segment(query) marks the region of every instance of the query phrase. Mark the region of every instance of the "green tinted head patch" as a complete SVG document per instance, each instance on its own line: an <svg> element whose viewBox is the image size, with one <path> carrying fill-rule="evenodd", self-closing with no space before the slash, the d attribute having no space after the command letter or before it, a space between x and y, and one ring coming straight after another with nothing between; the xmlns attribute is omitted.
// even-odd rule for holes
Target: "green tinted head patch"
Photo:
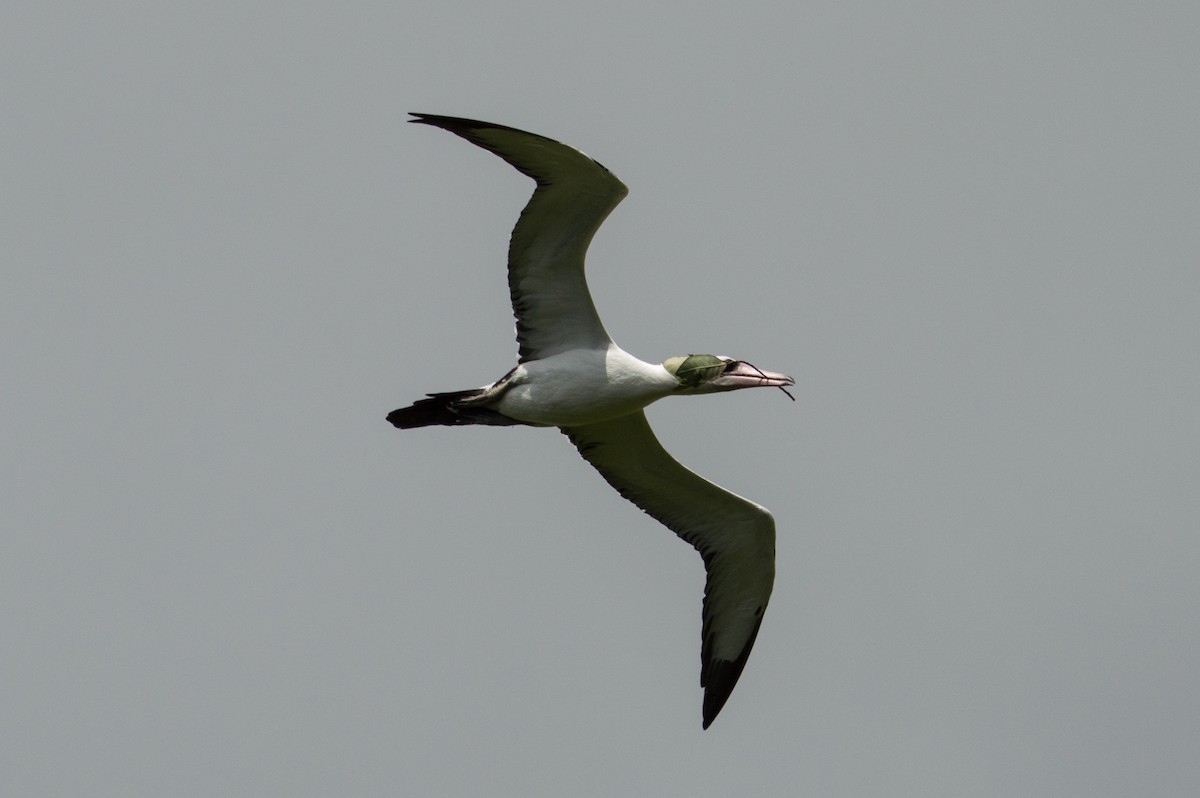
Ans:
<svg viewBox="0 0 1200 798"><path fill-rule="evenodd" d="M720 375L730 361L713 355L690 355L685 357L681 356L667 358L662 365L685 387L694 388L710 381Z"/></svg>

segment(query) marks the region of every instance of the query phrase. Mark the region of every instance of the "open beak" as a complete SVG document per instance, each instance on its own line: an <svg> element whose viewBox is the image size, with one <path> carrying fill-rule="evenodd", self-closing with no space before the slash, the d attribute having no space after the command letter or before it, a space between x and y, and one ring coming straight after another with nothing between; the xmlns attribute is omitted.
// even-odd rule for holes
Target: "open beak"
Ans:
<svg viewBox="0 0 1200 798"><path fill-rule="evenodd" d="M778 373L764 371L745 361L732 361L721 374L711 380L711 384L715 387L727 390L755 387L777 387L787 393L786 386L795 385L795 380L790 376ZM793 398L789 392L788 397Z"/></svg>

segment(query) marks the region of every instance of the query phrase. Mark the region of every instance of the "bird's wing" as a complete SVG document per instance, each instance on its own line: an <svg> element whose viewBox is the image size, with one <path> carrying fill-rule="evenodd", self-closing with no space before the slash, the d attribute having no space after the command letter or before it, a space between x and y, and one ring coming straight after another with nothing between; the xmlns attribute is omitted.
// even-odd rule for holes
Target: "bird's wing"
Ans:
<svg viewBox="0 0 1200 798"><path fill-rule="evenodd" d="M604 349L611 341L600 320L589 293L584 270L585 253L596 230L627 193L627 188L607 169L578 150L542 136L487 122L426 114L412 114L418 118L409 121L441 127L493 153L536 181L537 187L512 232L509 251L509 290L516 320L520 362L535 360L575 348Z"/></svg>
<svg viewBox="0 0 1200 798"><path fill-rule="evenodd" d="M707 728L727 701L747 661L771 593L774 579L775 532L773 518L767 510L708 481L684 467L664 450L652 431L642 411L614 419L563 430L580 452L620 494L676 533L700 552L706 566L707 578L702 616L701 684L704 689L703 726Z"/></svg>

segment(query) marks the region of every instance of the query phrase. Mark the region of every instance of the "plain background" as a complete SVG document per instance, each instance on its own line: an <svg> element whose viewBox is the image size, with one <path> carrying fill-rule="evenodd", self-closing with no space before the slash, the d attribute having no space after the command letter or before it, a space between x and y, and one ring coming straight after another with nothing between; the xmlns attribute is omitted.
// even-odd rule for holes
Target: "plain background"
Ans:
<svg viewBox="0 0 1200 798"><path fill-rule="evenodd" d="M16 796L504 795L1182 796L1200 786L1200 419L1199 7L1194 2L407 2L7 3L0 13L0 468L0 793ZM795 405L773 390L664 401L649 413L667 448L700 473L773 509L780 529L776 591L744 677L712 730L700 732L699 633L702 568L697 554L613 493L557 432L522 429L392 430L384 414L428 391L476 387L504 374L516 353L503 273L507 235L533 184L497 159L441 131L404 124L408 110L476 117L542 133L588 151L632 188L597 238L589 262L595 300L615 340L647 360L696 351L729 354L797 377Z"/></svg>

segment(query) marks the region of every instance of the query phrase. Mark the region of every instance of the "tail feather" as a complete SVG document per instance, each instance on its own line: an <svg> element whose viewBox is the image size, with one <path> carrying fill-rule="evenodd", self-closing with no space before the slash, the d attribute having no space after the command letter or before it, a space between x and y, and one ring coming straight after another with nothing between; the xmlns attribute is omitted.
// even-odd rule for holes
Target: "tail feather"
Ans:
<svg viewBox="0 0 1200 798"><path fill-rule="evenodd" d="M463 405L461 401L483 394L482 388L462 391L427 394L428 398L417 401L410 406L394 410L387 416L387 420L397 428L406 429L435 425L453 426L479 424L496 425L513 425L522 423L509 418L494 410L476 405Z"/></svg>

